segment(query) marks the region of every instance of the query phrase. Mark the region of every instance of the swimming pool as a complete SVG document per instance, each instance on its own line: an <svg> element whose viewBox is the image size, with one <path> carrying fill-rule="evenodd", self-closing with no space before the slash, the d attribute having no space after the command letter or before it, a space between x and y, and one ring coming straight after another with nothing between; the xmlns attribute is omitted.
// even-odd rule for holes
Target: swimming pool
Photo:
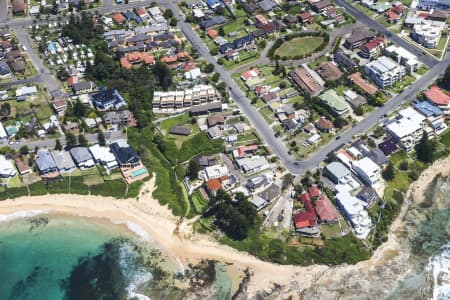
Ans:
<svg viewBox="0 0 450 300"><path fill-rule="evenodd" d="M131 172L131 176L134 178L142 175L147 174L147 169L143 167L143 168L136 170Z"/></svg>

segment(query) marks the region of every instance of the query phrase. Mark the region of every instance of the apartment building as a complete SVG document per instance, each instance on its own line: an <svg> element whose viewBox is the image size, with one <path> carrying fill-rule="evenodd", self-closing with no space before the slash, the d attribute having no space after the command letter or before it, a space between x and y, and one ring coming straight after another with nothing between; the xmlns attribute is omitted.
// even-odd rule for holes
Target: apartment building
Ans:
<svg viewBox="0 0 450 300"><path fill-rule="evenodd" d="M386 130L393 138L396 142L400 145L408 152L414 149L414 147L420 140L423 134L423 124L425 117L411 107L409 107L399 112L394 121L390 123L386 126Z"/></svg>
<svg viewBox="0 0 450 300"><path fill-rule="evenodd" d="M220 101L220 96L218 92L211 86L207 85L198 85L190 89L182 91L167 91L169 92L156 91L154 92L153 103L153 109L180 109L190 107L193 105L197 105L215 101Z"/></svg>
<svg viewBox="0 0 450 300"><path fill-rule="evenodd" d="M439 9L446 9L446 10L450 9L450 1L448 0L419 0L417 4L417 8L420 9L424 10Z"/></svg>
<svg viewBox="0 0 450 300"><path fill-rule="evenodd" d="M388 46L385 50L386 55L391 56L395 56L397 59L397 63L398 63L404 66L409 73L414 72L418 70L422 65L422 63L418 60L416 56L402 47L398 47L394 45L390 45L392 46Z"/></svg>
<svg viewBox="0 0 450 300"><path fill-rule="evenodd" d="M367 184L371 186L375 185L381 181L381 170L379 166L369 158L365 157L357 161L353 161L352 163L352 167L362 181Z"/></svg>
<svg viewBox="0 0 450 300"><path fill-rule="evenodd" d="M434 21L430 20L424 20L419 24L413 25L413 30L411 36L416 42L422 45L427 48L436 48L438 44L446 24L445 22Z"/></svg>
<svg viewBox="0 0 450 300"><path fill-rule="evenodd" d="M294 83L307 95L312 97L313 96L317 96L323 89L324 88L306 68L302 67L301 67L296 70L289 73L289 76Z"/></svg>
<svg viewBox="0 0 450 300"><path fill-rule="evenodd" d="M382 56L374 61L368 63L364 68L369 77L375 82L375 84L384 89L392 86L403 78L406 73L405 67L401 66L390 58Z"/></svg>

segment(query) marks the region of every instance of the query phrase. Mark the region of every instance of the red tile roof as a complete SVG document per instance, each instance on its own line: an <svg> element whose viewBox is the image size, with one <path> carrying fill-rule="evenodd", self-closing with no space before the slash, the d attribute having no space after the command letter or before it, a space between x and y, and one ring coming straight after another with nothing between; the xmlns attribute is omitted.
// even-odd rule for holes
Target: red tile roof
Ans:
<svg viewBox="0 0 450 300"><path fill-rule="evenodd" d="M395 12L396 11L390 10L386 12L386 16L389 22L390 21L395 21L400 19L400 15Z"/></svg>
<svg viewBox="0 0 450 300"><path fill-rule="evenodd" d="M337 212L328 198L325 194L322 194L320 198L316 202L316 209L317 213L319 216L320 220L324 222L328 222L337 220L338 216Z"/></svg>
<svg viewBox="0 0 450 300"><path fill-rule="evenodd" d="M317 218L314 212L304 212L302 213L297 214L294 216L294 220L295 228L297 229L314 226L318 225L317 224Z"/></svg>
<svg viewBox="0 0 450 300"><path fill-rule="evenodd" d="M135 13L139 16L141 17L147 15L147 13L145 9L141 8L140 9L136 9Z"/></svg>
<svg viewBox="0 0 450 300"><path fill-rule="evenodd" d="M240 157L245 156L246 153L256 151L258 149L258 145L250 145L248 146L242 146L237 149L239 158Z"/></svg>
<svg viewBox="0 0 450 300"><path fill-rule="evenodd" d="M255 68L252 69L244 71L241 75L241 78L245 81L251 78L253 78L259 76L259 70Z"/></svg>
<svg viewBox="0 0 450 300"><path fill-rule="evenodd" d="M320 189L316 186L318 185L312 185L312 186L308 188L308 192L311 197L314 198L321 196L320 195Z"/></svg>
<svg viewBox="0 0 450 300"><path fill-rule="evenodd" d="M446 94L437 86L432 86L429 90L424 92L425 97L431 102L437 105L448 105L450 101L450 96Z"/></svg>
<svg viewBox="0 0 450 300"><path fill-rule="evenodd" d="M207 181L206 184L208 188L208 190L212 193L213 193L222 188L222 186L221 182L218 178L214 178Z"/></svg>
<svg viewBox="0 0 450 300"><path fill-rule="evenodd" d="M265 24L267 23L267 19L262 15L259 14L255 16L256 20L260 23Z"/></svg>
<svg viewBox="0 0 450 300"><path fill-rule="evenodd" d="M321 130L329 130L334 128L334 126L332 122L324 117L321 117L317 123L316 124L317 128Z"/></svg>
<svg viewBox="0 0 450 300"><path fill-rule="evenodd" d="M70 88L72 85L77 83L78 81L78 80L77 76L71 76L67 79L67 83Z"/></svg>
<svg viewBox="0 0 450 300"><path fill-rule="evenodd" d="M126 19L121 13L117 13L115 14L114 14L113 18L116 23L120 24L125 22L126 20Z"/></svg>
<svg viewBox="0 0 450 300"><path fill-rule="evenodd" d="M214 29L211 29L207 31L207 35L212 39L213 39L218 36L218 32Z"/></svg>
<svg viewBox="0 0 450 300"><path fill-rule="evenodd" d="M353 74L352 74L348 77L352 82L358 86L367 93L371 95L375 95L378 91L378 88L376 87L372 84L363 79L360 73L358 72Z"/></svg>
<svg viewBox="0 0 450 300"><path fill-rule="evenodd" d="M403 13L404 12L404 8L403 4L399 3L399 4L393 6L393 8L391 10L397 14L399 15Z"/></svg>

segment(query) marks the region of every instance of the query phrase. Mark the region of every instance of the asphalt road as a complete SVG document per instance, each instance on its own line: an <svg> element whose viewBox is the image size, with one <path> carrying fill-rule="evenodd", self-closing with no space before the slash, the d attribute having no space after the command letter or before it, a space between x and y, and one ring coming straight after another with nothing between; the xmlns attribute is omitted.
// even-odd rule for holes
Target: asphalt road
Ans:
<svg viewBox="0 0 450 300"><path fill-rule="evenodd" d="M409 43L400 37L395 33L387 29L382 25L371 18L344 0L334 0L335 3L345 8L347 12L354 16L358 21L364 23L369 27L376 30L379 33L385 36L397 45L404 48L418 57L419 60L430 67L432 67L438 63L436 59L423 53L423 51Z"/></svg>
<svg viewBox="0 0 450 300"><path fill-rule="evenodd" d="M339 139L331 141L309 156L308 160L299 161L290 155L287 148L283 142L274 136L274 132L244 94L231 77L229 72L219 65L209 51L200 38L193 30L190 25L186 23L180 14L176 13L175 15L178 20L179 27L189 41L198 51L201 57L215 66L215 71L221 75L221 79L225 82L229 89L230 94L240 108L242 113L247 117L252 125L270 148L280 159L281 163L292 173L298 175L317 167L327 157L328 153L334 149L338 148L341 144L350 142L354 135L366 132L377 123L383 115L392 112L404 101L413 101L416 94L424 89L441 74L444 72L450 61L449 59L439 62L434 60L430 61L426 58L425 60L435 66L417 81L411 85L400 94L394 97L383 106L373 112L355 126L347 130L341 134ZM171 2L164 5L175 12L179 11L175 4ZM408 44L406 48L412 52L410 48L417 49ZM406 42L400 39L402 47ZM400 38L392 39L395 43ZM357 20L362 20L358 16ZM383 26L383 31L386 31Z"/></svg>
<svg viewBox="0 0 450 300"><path fill-rule="evenodd" d="M7 22L8 20L8 1L10 0L0 0L0 22Z"/></svg>
<svg viewBox="0 0 450 300"><path fill-rule="evenodd" d="M17 27L13 27L13 30L20 44L27 48L26 52L32 64L37 71L39 75L40 79L46 88L47 88L51 95L57 96L61 96L60 85L56 78L52 76L50 72L44 64L36 52L32 47L31 43L30 43L28 34L26 33L26 29Z"/></svg>

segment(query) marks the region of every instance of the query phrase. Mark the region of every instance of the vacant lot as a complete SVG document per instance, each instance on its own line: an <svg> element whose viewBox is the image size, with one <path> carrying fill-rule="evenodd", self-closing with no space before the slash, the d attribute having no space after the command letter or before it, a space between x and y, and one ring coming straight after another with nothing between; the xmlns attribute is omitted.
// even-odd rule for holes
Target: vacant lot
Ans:
<svg viewBox="0 0 450 300"><path fill-rule="evenodd" d="M275 51L275 55L279 55L281 57L301 56L305 56L315 51L324 41L323 37L314 37L303 37L295 38L288 42L284 43Z"/></svg>

